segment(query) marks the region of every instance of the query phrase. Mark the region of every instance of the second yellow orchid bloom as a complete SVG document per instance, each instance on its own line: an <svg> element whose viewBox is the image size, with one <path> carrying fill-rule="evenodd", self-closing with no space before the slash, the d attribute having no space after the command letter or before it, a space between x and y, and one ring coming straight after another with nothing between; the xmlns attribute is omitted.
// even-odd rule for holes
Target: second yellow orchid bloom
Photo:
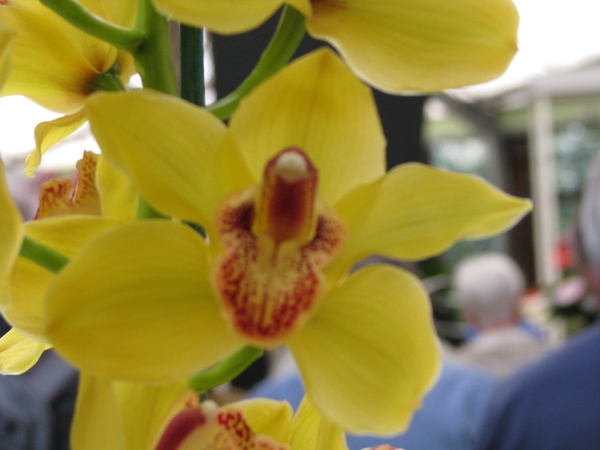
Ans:
<svg viewBox="0 0 600 450"><path fill-rule="evenodd" d="M219 406L210 401L200 403L197 394L190 390L184 381L163 385L151 385L120 382L82 371L80 379L79 392L71 435L71 447L75 450L91 450L99 448L114 450L207 450L211 449L244 450L348 450L343 430L324 418L306 397L294 416L289 403L265 399L255 399ZM376 449L394 450L390 447L383 446Z"/></svg>
<svg viewBox="0 0 600 450"><path fill-rule="evenodd" d="M431 92L484 82L502 74L517 51L516 34L519 20L516 8L510 0L248 0L152 0L158 9L180 21L223 34L241 33L258 26L284 4L294 7L305 16L307 30L313 36L331 43L357 75L379 89L393 93L412 91Z"/></svg>
<svg viewBox="0 0 600 450"><path fill-rule="evenodd" d="M271 348L286 342L297 360L310 399L327 418L353 432L397 433L405 427L439 372L439 351L427 295L418 280L407 272L385 266L371 267L346 276L356 262L374 253L412 260L429 257L446 249L458 239L487 237L507 229L530 209L530 202L505 195L476 177L454 174L416 164L401 166L385 175L385 142L371 93L330 50L325 49L298 60L247 96L226 127L211 114L182 100L147 90L115 94L97 94L88 101L87 111L92 128L106 158L136 181L144 198L161 213L202 225L208 240L185 224L156 219L129 224L92 240L56 278L48 293L46 332L59 353L79 367L116 378L142 382L176 380L193 375L248 344Z"/></svg>
<svg viewBox="0 0 600 450"><path fill-rule="evenodd" d="M45 292L55 275L23 256L17 256L24 234L69 257L73 256L91 237L124 222L133 220L137 197L119 172L106 165L98 173L101 180L96 179L98 156L86 151L78 164L79 174L75 187L70 179L53 179L42 184L39 208L34 220L23 225L22 218L10 196L4 178L3 167L0 176L0 208L2 215L0 222L2 241L0 257L0 310L4 317L13 327L8 333L0 338L0 374L22 374L36 363L43 351L51 347L43 330L43 308ZM97 189L99 181L104 185L104 189ZM102 193L103 201L99 201Z"/></svg>
<svg viewBox="0 0 600 450"><path fill-rule="evenodd" d="M12 68L1 95L23 95L46 109L65 115L55 120L39 124L35 131L36 148L27 159L26 173L30 176L40 163L42 155L48 148L75 131L85 123L84 101L94 90L94 79L113 68L126 84L135 71L132 56L114 47L81 31L41 4L40 0L6 0L0 3L0 20L14 32L12 59ZM112 0L100 2L96 0L81 0L82 5L99 16L118 25L131 26L135 18L136 7L135 2Z"/></svg>

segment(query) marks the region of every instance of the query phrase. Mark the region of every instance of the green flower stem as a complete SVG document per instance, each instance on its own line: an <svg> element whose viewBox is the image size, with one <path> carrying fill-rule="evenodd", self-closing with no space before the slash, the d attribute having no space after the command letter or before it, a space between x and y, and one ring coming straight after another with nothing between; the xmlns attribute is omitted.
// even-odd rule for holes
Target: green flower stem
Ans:
<svg viewBox="0 0 600 450"><path fill-rule="evenodd" d="M229 118L236 108L242 98L263 81L276 73L286 65L295 52L305 34L305 23L303 14L286 4L277 29L274 36L253 71L235 91L206 108L222 120Z"/></svg>
<svg viewBox="0 0 600 450"><path fill-rule="evenodd" d="M125 49L130 51L138 47L145 39L145 32L141 29L128 29L108 22L92 13L78 2L74 0L41 0L42 4L51 9L73 25L91 35L107 42L117 47Z"/></svg>
<svg viewBox="0 0 600 450"><path fill-rule="evenodd" d="M113 68L108 71L97 76L92 82L90 87L92 91L108 91L113 92L126 91L127 89L120 77L117 69Z"/></svg>
<svg viewBox="0 0 600 450"><path fill-rule="evenodd" d="M209 390L221 385L233 379L249 366L264 353L264 349L248 346L240 350L230 357L213 367L199 374L193 376L188 380L190 387L196 391L200 395L205 393Z"/></svg>
<svg viewBox="0 0 600 450"><path fill-rule="evenodd" d="M180 53L181 85L181 98L182 98L198 106L204 106L204 73L203 58L204 54L203 49L203 30L181 24L180 27Z"/></svg>
<svg viewBox="0 0 600 450"><path fill-rule="evenodd" d="M138 9L138 27L147 30L147 39L133 52L137 68L145 88L151 88L175 96L179 96L174 70L171 51L168 20L155 11L149 0L139 0L141 5Z"/></svg>
<svg viewBox="0 0 600 450"><path fill-rule="evenodd" d="M69 263L69 258L68 258L29 236L25 235L20 252L20 255L34 262L40 266L55 274L57 274L65 265Z"/></svg>

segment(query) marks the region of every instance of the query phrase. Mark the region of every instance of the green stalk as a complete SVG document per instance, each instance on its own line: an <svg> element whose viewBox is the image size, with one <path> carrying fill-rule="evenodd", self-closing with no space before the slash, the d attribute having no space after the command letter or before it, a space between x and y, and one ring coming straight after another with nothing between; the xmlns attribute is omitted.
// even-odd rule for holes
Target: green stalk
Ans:
<svg viewBox="0 0 600 450"><path fill-rule="evenodd" d="M73 25L91 35L109 43L117 47L131 51L138 47L145 39L145 33L143 29L130 29L113 24L92 13L75 0L41 0L42 4L51 9Z"/></svg>
<svg viewBox="0 0 600 450"><path fill-rule="evenodd" d="M178 97L178 91L172 58L169 31L169 24L166 18L157 13L149 0L139 0L136 28L147 30L146 40L133 53L137 68L145 88L149 88ZM140 197L137 216L138 220L158 218L164 218L164 216L150 206L144 198Z"/></svg>
<svg viewBox="0 0 600 450"><path fill-rule="evenodd" d="M30 260L54 274L58 274L64 266L69 263L69 258L68 258L25 234L20 253L20 255Z"/></svg>
<svg viewBox="0 0 600 450"><path fill-rule="evenodd" d="M180 27L180 58L181 80L181 98L182 98L198 106L204 106L204 72L203 59L204 55L203 48L203 30L181 24Z"/></svg>
<svg viewBox="0 0 600 450"><path fill-rule="evenodd" d="M110 70L95 77L90 86L91 91L104 91L115 92L126 91L127 89L120 77L118 69L112 68Z"/></svg>
<svg viewBox="0 0 600 450"><path fill-rule="evenodd" d="M260 83L276 73L287 64L295 52L305 34L305 23L302 14L287 4L283 12L277 29L274 36L262 55L257 65L251 73L236 90L207 108L211 112L222 120L228 119L237 107L241 99L249 93Z"/></svg>
<svg viewBox="0 0 600 450"><path fill-rule="evenodd" d="M147 30L147 38L133 53L137 68L145 88L151 88L170 95L179 96L174 70L171 51L168 20L155 11L149 0L139 0L141 5L138 11L138 27Z"/></svg>
<svg viewBox="0 0 600 450"><path fill-rule="evenodd" d="M248 346L240 350L232 356L213 367L199 374L195 375L188 379L190 387L196 391L200 395L205 393L209 390L221 385L233 379L242 372L264 353L264 349Z"/></svg>

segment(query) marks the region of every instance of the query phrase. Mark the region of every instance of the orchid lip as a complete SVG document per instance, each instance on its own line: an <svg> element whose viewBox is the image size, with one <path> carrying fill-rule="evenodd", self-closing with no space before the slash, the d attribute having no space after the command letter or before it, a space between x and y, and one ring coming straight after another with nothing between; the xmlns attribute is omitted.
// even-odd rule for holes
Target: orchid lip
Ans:
<svg viewBox="0 0 600 450"><path fill-rule="evenodd" d="M345 238L344 226L334 213L323 205L317 195L318 171L304 152L297 148L287 148L266 163L262 184L227 199L221 206L216 223L225 251L217 262L213 280L225 314L235 332L256 344L266 346L277 345L313 314L326 288L326 282L321 270L340 250Z"/></svg>

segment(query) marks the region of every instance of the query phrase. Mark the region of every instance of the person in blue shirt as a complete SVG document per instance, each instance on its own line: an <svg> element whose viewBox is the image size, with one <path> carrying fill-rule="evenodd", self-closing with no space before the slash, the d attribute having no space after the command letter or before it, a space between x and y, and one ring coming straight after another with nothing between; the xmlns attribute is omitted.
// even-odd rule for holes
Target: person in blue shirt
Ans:
<svg viewBox="0 0 600 450"><path fill-rule="evenodd" d="M478 450L600 450L600 323L596 323L575 337L562 348L533 365L524 369L500 385L495 395L481 431L477 446ZM582 198L576 228L578 251L582 274L586 279L591 292L600 306L600 159L591 170L588 182Z"/></svg>
<svg viewBox="0 0 600 450"><path fill-rule="evenodd" d="M469 450L474 448L475 439L485 410L491 398L494 388L494 378L477 370L465 368L445 362L438 382L424 398L422 408L415 413L409 430L401 435L389 438L383 438L367 436L346 436L349 450L358 450L387 443L394 447L410 450ZM278 380L265 380L248 394L249 397L265 397L277 400L287 400L296 410L304 394L304 388L298 371L294 372Z"/></svg>

